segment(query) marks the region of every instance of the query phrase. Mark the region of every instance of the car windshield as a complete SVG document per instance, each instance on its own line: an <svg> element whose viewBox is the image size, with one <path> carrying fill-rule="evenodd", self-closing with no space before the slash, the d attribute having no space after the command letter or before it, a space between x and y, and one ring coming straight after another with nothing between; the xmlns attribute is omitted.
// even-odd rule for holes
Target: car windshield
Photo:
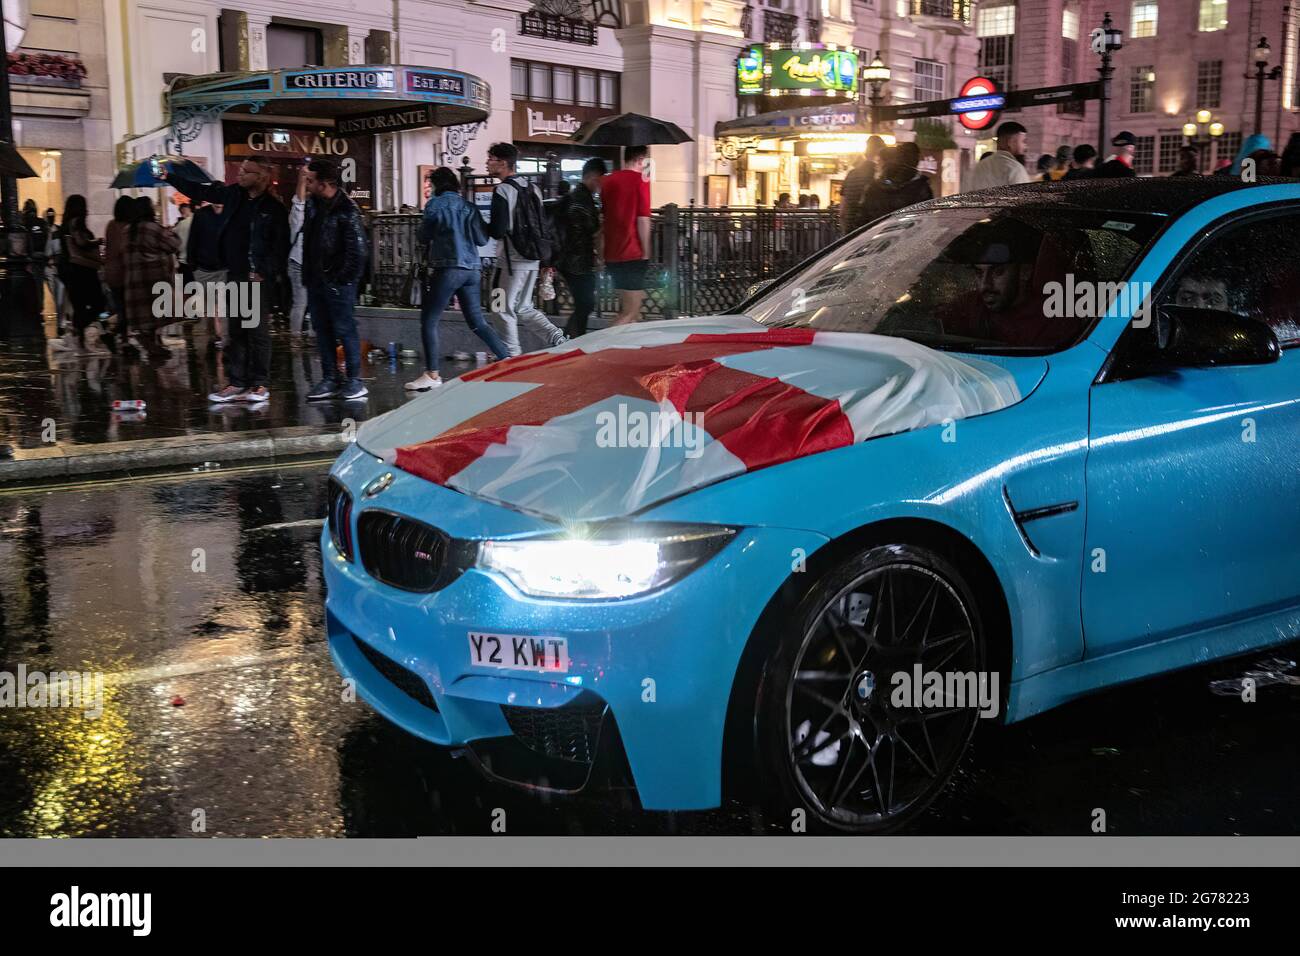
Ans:
<svg viewBox="0 0 1300 956"><path fill-rule="evenodd" d="M1164 220L1156 215L1014 206L943 208L893 215L816 259L755 299L744 312L770 327L893 335L944 350L995 353L1047 353L1079 342L1105 308L1095 306L1107 285L1122 281Z"/></svg>

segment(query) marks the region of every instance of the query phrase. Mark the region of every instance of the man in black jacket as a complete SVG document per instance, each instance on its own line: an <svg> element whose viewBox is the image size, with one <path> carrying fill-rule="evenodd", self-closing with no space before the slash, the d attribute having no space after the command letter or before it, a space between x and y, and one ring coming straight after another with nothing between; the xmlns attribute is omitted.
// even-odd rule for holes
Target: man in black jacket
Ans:
<svg viewBox="0 0 1300 956"><path fill-rule="evenodd" d="M879 178L866 189L860 205L862 223L872 222L902 208L934 198L928 178L919 171L920 151L915 142L905 142L885 151L883 159L883 170Z"/></svg>
<svg viewBox="0 0 1300 956"><path fill-rule="evenodd" d="M600 212L595 201L607 169L604 159L594 158L585 162L581 183L558 203L555 213L560 249L556 264L573 296L573 312L564 331L570 339L585 334L590 316L597 310L597 272L596 239L601 227Z"/></svg>
<svg viewBox="0 0 1300 956"><path fill-rule="evenodd" d="M237 184L205 183L189 179L177 171L160 175L190 199L222 206L218 222L217 246L227 282L254 283L249 295L227 296L227 302L252 303L251 315L228 315L225 366L229 384L208 396L211 401L262 403L269 399L271 341L267 308L271 303L271 292L287 270L289 244L287 208L269 192L272 168L264 159L252 158L242 161Z"/></svg>
<svg viewBox="0 0 1300 956"><path fill-rule="evenodd" d="M368 257L366 239L360 210L341 187L338 167L329 159L316 159L309 163L305 172L308 200L304 214L302 275L322 366L322 379L307 395L309 401L333 399L358 400L369 393L360 378L360 341L354 312L359 281L364 273ZM336 356L336 342L343 345L347 379L340 384Z"/></svg>

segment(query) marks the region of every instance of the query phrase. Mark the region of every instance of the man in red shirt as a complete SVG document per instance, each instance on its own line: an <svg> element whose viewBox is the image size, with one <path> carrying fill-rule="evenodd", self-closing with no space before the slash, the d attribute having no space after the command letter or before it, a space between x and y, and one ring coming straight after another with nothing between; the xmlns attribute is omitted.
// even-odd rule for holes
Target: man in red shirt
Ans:
<svg viewBox="0 0 1300 956"><path fill-rule="evenodd" d="M623 168L605 177L602 186L602 199L605 265L614 287L620 291L620 309L613 326L637 321L646 295L646 278L650 246L650 195L647 146L632 146L624 149Z"/></svg>

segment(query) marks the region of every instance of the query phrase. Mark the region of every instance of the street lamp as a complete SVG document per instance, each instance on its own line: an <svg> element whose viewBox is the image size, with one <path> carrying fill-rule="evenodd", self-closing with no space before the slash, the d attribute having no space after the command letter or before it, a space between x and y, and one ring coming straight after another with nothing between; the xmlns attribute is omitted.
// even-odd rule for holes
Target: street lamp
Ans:
<svg viewBox="0 0 1300 956"><path fill-rule="evenodd" d="M1204 171L1206 164L1205 158L1209 145L1223 135L1225 126L1220 122L1214 121L1210 110L1200 109L1195 115L1194 121L1189 121L1183 125L1182 130L1187 146L1195 148L1198 154L1198 169Z"/></svg>
<svg viewBox="0 0 1300 956"><path fill-rule="evenodd" d="M1110 86L1114 71L1112 64L1113 54L1123 48L1123 32L1115 27L1107 11L1100 27L1094 29L1090 35L1090 45L1092 50L1100 56L1101 63L1098 69L1101 83L1098 126L1098 150L1104 152L1109 145L1108 130L1108 107L1110 99Z"/></svg>
<svg viewBox="0 0 1300 956"><path fill-rule="evenodd" d="M1271 70L1266 70L1271 54L1271 50L1266 39L1262 37L1253 52L1253 59L1255 64L1256 96L1254 133L1258 134L1262 133L1262 128L1264 85L1265 80L1278 80L1282 74L1282 65L1277 65ZM1250 79L1250 74L1246 74L1246 78Z"/></svg>
<svg viewBox="0 0 1300 956"><path fill-rule="evenodd" d="M878 115L881 87L891 79L891 71L881 58L878 50L876 55L868 66L864 68L862 77L864 82L870 85L871 130L874 134L878 127Z"/></svg>

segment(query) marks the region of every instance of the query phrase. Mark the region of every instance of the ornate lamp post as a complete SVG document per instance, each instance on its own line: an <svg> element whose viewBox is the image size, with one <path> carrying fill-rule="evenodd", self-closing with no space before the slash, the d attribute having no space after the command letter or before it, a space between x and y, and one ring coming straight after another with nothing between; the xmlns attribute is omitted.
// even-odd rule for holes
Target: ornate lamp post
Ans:
<svg viewBox="0 0 1300 956"><path fill-rule="evenodd" d="M1115 27L1107 11L1100 26L1090 33L1090 43L1092 50L1100 56L1101 63L1098 69L1101 83L1101 92L1098 114L1098 154L1104 155L1109 146L1108 125L1108 109L1110 98L1110 86L1114 71L1112 60L1113 54L1122 48L1123 32Z"/></svg>
<svg viewBox="0 0 1300 956"><path fill-rule="evenodd" d="M1263 102L1265 80L1278 80L1282 74L1282 66L1278 65L1269 70L1267 68L1270 57L1271 51L1266 38L1262 37L1253 52L1253 59L1255 64L1256 96L1254 131L1256 135L1262 133ZM1252 75L1246 74L1247 79Z"/></svg>
<svg viewBox="0 0 1300 956"><path fill-rule="evenodd" d="M1202 109L1195 114L1195 119L1184 124L1182 130L1187 145L1198 150L1198 169L1203 172L1206 168L1206 157L1209 145L1224 134L1224 127L1221 122L1213 121L1211 111Z"/></svg>
<svg viewBox="0 0 1300 956"><path fill-rule="evenodd" d="M870 128L873 134L878 131L879 121L879 105L882 86L891 79L891 71L881 58L878 50L876 55L868 66L864 68L862 78L864 82L870 86Z"/></svg>

